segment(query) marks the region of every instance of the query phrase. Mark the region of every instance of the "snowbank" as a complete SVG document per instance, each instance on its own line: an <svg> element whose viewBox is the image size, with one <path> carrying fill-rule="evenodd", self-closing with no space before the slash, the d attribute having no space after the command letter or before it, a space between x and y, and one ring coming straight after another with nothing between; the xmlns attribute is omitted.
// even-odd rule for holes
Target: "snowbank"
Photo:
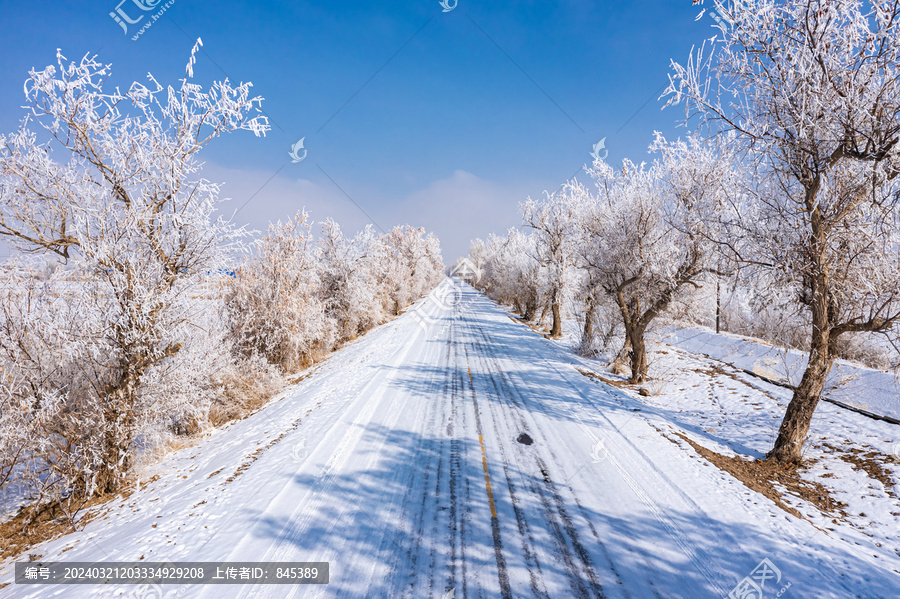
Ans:
<svg viewBox="0 0 900 599"><path fill-rule="evenodd" d="M688 352L702 354L771 379L795 385L799 383L807 361L807 355L802 352L771 345L759 340L726 333L717 334L706 328L693 326L687 327L668 326L658 332L661 341ZM883 416L900 420L900 381L896 374L867 368L839 359L831 371L825 393L825 397Z"/></svg>

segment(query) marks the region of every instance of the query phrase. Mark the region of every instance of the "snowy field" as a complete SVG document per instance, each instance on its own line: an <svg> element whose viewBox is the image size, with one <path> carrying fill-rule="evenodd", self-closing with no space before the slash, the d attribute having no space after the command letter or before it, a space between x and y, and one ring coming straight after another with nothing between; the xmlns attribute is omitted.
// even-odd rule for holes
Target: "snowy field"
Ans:
<svg viewBox="0 0 900 599"><path fill-rule="evenodd" d="M713 331L699 327L673 327L660 331L660 337L666 343L695 354L705 355L774 380L795 385L799 383L807 362L807 356L804 352L777 347L760 341L726 333L716 335ZM830 372L824 395L829 398L884 416L900 420L900 382L896 373L876 370L838 359Z"/></svg>
<svg viewBox="0 0 900 599"><path fill-rule="evenodd" d="M677 347L657 347L651 363L651 398L597 382L579 371L603 373L601 364L573 355L566 343L543 339L470 287L462 286L462 302L452 308L428 299L333 355L256 414L218 430L140 474L144 482L128 497L104 506L84 529L31 549L43 561L330 561L330 584L317 586L164 586L159 588L7 585L0 592L2 598L385 597L398 598L725 597L766 560L771 567L762 597L896 597L900 588L900 488L882 484L840 456L854 448L876 453L895 482L900 480L900 460L889 461L900 428L822 403L813 423L806 476L824 482L846 506L847 517L822 513L799 498L786 500L804 517L798 518L709 463L675 433L720 453L759 457L770 447L789 392ZM11 582L13 562L0 564L0 584ZM534 443L518 442L524 432Z"/></svg>

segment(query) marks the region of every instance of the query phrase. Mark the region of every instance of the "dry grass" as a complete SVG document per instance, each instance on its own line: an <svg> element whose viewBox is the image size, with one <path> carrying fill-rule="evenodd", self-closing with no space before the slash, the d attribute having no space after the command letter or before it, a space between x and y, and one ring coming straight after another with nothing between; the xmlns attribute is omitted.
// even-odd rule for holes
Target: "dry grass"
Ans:
<svg viewBox="0 0 900 599"><path fill-rule="evenodd" d="M596 381L619 388L631 388L627 381L622 380L610 379L602 376L595 372L579 368L575 369L584 376Z"/></svg>
<svg viewBox="0 0 900 599"><path fill-rule="evenodd" d="M285 386L285 379L274 367L257 362L242 361L239 365L221 377L219 393L210 407L208 418L210 424L215 427L220 427L231 421L245 418L262 407Z"/></svg>
<svg viewBox="0 0 900 599"><path fill-rule="evenodd" d="M36 506L32 504L23 508L12 518L0 524L0 560L20 555L32 547L42 542L53 539L81 528L100 514L100 510L90 510L117 497L127 497L133 490L133 484L129 484L119 494L93 497L86 501L79 509L80 517L63 510L61 505L57 502Z"/></svg>
<svg viewBox="0 0 900 599"><path fill-rule="evenodd" d="M816 506L819 510L832 516L838 515L843 516L848 515L843 510L844 504L833 499L830 495L827 488L819 483L801 479L800 474L804 466L782 466L766 460L748 460L738 456L730 457L721 455L698 444L677 431L675 435L687 443L700 455L711 463L740 481L749 489L761 494L773 501L779 508L799 518L804 518L797 510L787 505L777 485L781 485L787 492Z"/></svg>
<svg viewBox="0 0 900 599"><path fill-rule="evenodd" d="M295 385L313 374L308 369L287 379L277 367L268 364L262 359L240 360L235 367L220 373L216 382L219 386L218 393L209 410L208 425L218 428L234 420L243 419L259 410L288 385ZM0 559L21 555L36 544L73 532L102 513L99 509L91 510L118 497L128 497L138 484L143 486L160 478L156 476L148 480L138 481L134 473L117 494L93 497L80 507L77 523L57 506L43 506L37 511L34 506L27 506L12 518L0 523ZM143 466L158 462L165 454L195 445L206 424L198 421L168 437L164 443L137 457L135 473ZM282 440L289 431L286 431L266 445L253 452L226 481L229 482L249 467L263 452ZM331 350L316 352L310 366L327 360L341 345ZM300 425L302 418L297 418L288 430L294 430ZM211 474L209 478L219 474L220 470ZM306 417L311 413L311 409L306 412Z"/></svg>

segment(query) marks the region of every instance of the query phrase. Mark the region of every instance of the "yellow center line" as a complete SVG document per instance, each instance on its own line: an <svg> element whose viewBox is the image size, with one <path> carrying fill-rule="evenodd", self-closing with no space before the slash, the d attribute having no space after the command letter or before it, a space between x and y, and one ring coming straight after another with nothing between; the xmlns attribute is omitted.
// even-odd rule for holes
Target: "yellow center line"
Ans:
<svg viewBox="0 0 900 599"><path fill-rule="evenodd" d="M481 446L484 472L486 484L486 488L490 506L492 518L497 518L497 516L489 473L485 447L483 440L483 436L479 434L479 441Z"/></svg>
<svg viewBox="0 0 900 599"><path fill-rule="evenodd" d="M479 441L482 453L482 460L487 492L492 518L497 518L497 516L494 499L491 483L483 436L479 433ZM470 382L473 382L473 379L470 366L467 360L467 368Z"/></svg>

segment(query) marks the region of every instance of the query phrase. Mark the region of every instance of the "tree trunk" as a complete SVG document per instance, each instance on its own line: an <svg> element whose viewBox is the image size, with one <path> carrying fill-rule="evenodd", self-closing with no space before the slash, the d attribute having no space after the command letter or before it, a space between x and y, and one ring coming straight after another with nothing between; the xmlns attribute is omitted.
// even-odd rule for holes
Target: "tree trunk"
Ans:
<svg viewBox="0 0 900 599"><path fill-rule="evenodd" d="M612 363L613 367L613 372L620 375L624 370L626 360L630 361L631 351L631 341L626 331L623 347L619 351Z"/></svg>
<svg viewBox="0 0 900 599"><path fill-rule="evenodd" d="M552 305L552 316L553 320L550 335L553 338L559 338L562 334L560 301L554 301Z"/></svg>
<svg viewBox="0 0 900 599"><path fill-rule="evenodd" d="M530 301L526 301L525 309L523 315L523 319L528 322L530 322L534 319L535 307L534 303Z"/></svg>
<svg viewBox="0 0 900 599"><path fill-rule="evenodd" d="M654 313L650 309L643 317L637 318L635 314L640 314L640 302L636 301L629 305L620 286L615 295L623 320L625 330L626 344L623 348L624 353L630 345L631 378L629 382L633 384L643 382L647 375L646 350L644 339L644 333L648 324L652 319Z"/></svg>
<svg viewBox="0 0 900 599"><path fill-rule="evenodd" d="M181 342L169 346L158 352L149 347L126 353L120 360L122 374L117 381L109 386L102 397L103 405L103 431L102 462L99 466L94 494L103 495L118 492L133 464L133 446L137 429L137 416L135 412L142 377L149 367L160 360L177 355L182 346ZM119 339L120 346L126 347L127 337ZM89 488L76 489L88 495Z"/></svg>
<svg viewBox="0 0 900 599"><path fill-rule="evenodd" d="M633 326L627 328L627 333L631 346L631 377L629 382L633 384L645 382L647 374L646 349L644 339L644 328L639 326Z"/></svg>
<svg viewBox="0 0 900 599"><path fill-rule="evenodd" d="M549 304L545 304L542 309L542 311L540 317L538 321L538 325L543 326L544 321L545 321L547 313L550 309L550 305Z"/></svg>
<svg viewBox="0 0 900 599"><path fill-rule="evenodd" d="M581 346L582 350L589 348L593 342L593 322L596 311L596 302L593 295L589 295L586 302L587 306L581 340Z"/></svg>
<svg viewBox="0 0 900 599"><path fill-rule="evenodd" d="M819 208L815 206L811 211L812 240L810 253L813 257L814 271L809 277L809 302L812 330L808 363L800 383L795 389L780 428L773 448L766 457L780 464L800 464L803 448L815 410L819 401L834 360L834 342L838 336L831 334L831 315L837 312L830 299L827 270L821 263L825 241L825 233Z"/></svg>
<svg viewBox="0 0 900 599"><path fill-rule="evenodd" d="M101 496L118 491L124 479L125 474L130 470L132 464L131 453L135 426L134 403L136 391L136 381L126 373L115 389L111 389L105 400L103 424L105 428L102 461L98 469L95 494ZM83 492L88 493L89 489L85 488Z"/></svg>
<svg viewBox="0 0 900 599"><path fill-rule="evenodd" d="M774 447L766 457L780 464L798 464L801 460L802 450L807 437L813 415L821 397L826 381L834 360L827 328L823 333L814 333L807 366L800 383L795 389L779 431Z"/></svg>

